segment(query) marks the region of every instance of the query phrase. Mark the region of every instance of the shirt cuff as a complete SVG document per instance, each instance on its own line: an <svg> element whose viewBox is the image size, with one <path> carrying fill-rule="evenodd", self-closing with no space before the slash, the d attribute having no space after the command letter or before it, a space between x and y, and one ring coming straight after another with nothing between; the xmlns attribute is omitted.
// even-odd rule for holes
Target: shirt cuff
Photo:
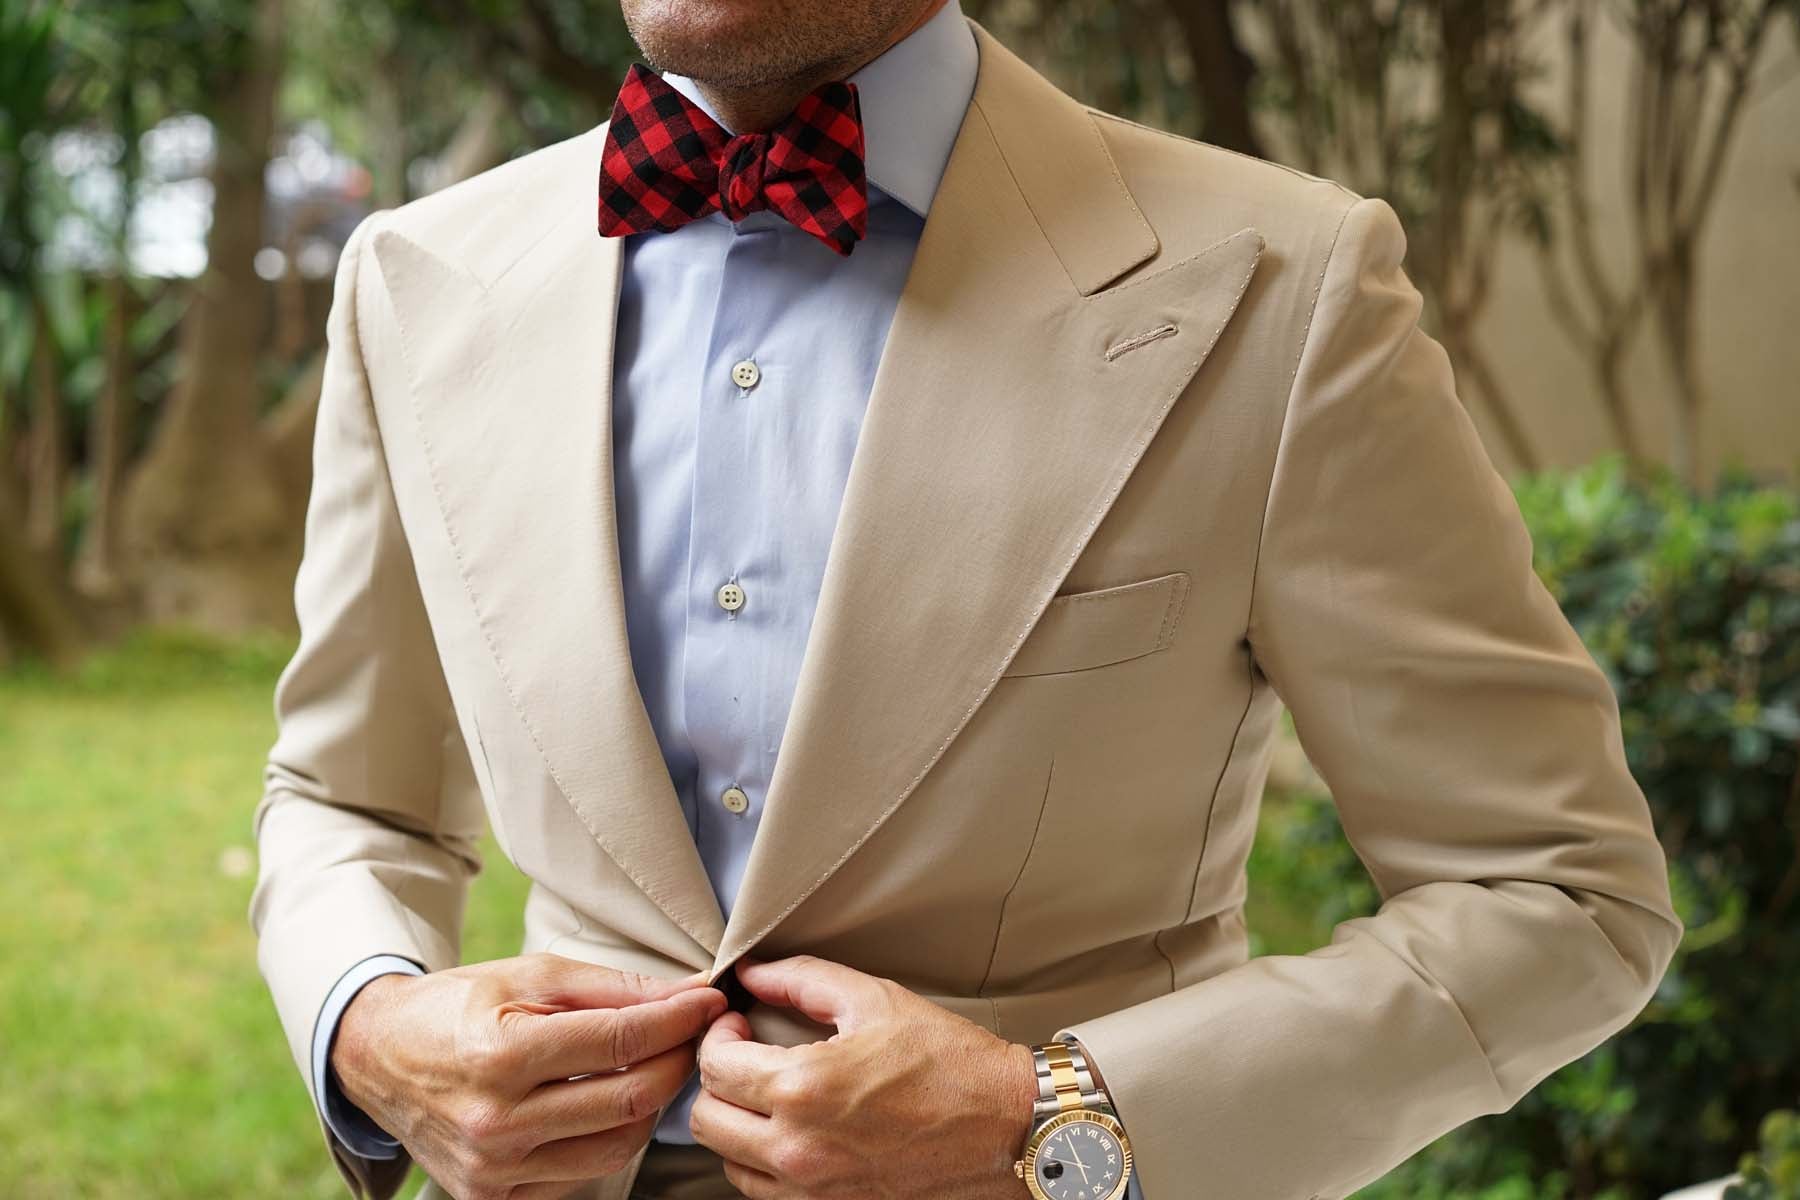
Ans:
<svg viewBox="0 0 1800 1200"><path fill-rule="evenodd" d="M312 1050L311 1090L316 1104L327 1128L349 1152L364 1159L389 1160L400 1157L401 1144L346 1098L329 1067L329 1054L343 1013L362 987L376 978L389 974L424 975L423 967L411 960L394 955L382 954L363 959L346 971L325 998L315 1023Z"/></svg>

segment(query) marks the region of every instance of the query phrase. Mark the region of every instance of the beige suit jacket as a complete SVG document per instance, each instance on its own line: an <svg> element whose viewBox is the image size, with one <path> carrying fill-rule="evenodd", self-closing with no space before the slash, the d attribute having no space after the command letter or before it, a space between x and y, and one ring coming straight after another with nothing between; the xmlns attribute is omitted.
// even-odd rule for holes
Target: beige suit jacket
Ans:
<svg viewBox="0 0 1800 1200"><path fill-rule="evenodd" d="M857 445L788 725L739 897L724 921L683 820L627 656L610 469L610 363L621 246L592 227L602 127L362 223L340 265L297 605L303 639L277 690L280 729L258 814L260 963L303 1071L321 999L347 966L384 951L440 968L456 964L463 899L484 824L530 879L525 947L667 976L804 951L889 977L1018 1043L1074 1032L1104 1070L1151 1200L1340 1197L1455 1125L1498 1109L1626 1023L1648 999L1681 934L1643 796L1626 769L1613 693L1532 569L1528 532L1457 398L1445 352L1417 328L1421 298L1401 270L1404 236L1390 207L1321 180L1096 112L1061 93L977 26L979 78L899 303ZM1245 864L1282 701L1386 902L1311 955L1246 960ZM767 1039L798 1041L824 1032L759 1005L751 1022ZM334 1147L355 1190L391 1194L397 1170L355 1165ZM622 1200L633 1171L582 1193Z"/></svg>

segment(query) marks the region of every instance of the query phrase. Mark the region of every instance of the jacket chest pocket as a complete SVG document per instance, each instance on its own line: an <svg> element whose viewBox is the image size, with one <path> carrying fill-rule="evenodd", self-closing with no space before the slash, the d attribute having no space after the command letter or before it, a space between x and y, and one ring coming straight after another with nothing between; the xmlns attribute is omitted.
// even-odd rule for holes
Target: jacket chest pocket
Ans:
<svg viewBox="0 0 1800 1200"><path fill-rule="evenodd" d="M1165 649L1172 641L1190 584L1187 572L1173 573L1092 590L1055 595L1001 677L1033 676L1085 670L1126 661Z"/></svg>

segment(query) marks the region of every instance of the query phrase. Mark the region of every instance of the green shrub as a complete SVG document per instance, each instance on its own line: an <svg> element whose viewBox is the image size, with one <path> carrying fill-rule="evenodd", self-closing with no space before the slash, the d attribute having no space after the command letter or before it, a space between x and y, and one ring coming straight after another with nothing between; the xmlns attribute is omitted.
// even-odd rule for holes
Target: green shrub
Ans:
<svg viewBox="0 0 1800 1200"><path fill-rule="evenodd" d="M1443 1140L1370 1193L1409 1196L1489 1194L1517 1179L1536 1180L1538 1196L1643 1198L1728 1173L1752 1141L1759 1117L1800 1097L1800 710L1800 494L1729 473L1709 495L1695 495L1661 474L1636 482L1611 458L1579 471L1523 478L1514 489L1533 536L1538 571L1616 688L1628 761L1650 802L1671 866L1672 889L1689 933L1650 1006L1626 1032L1547 1079L1508 1113L1478 1121ZM1320 849L1340 836L1328 801L1303 799L1266 856L1308 862L1333 875L1329 887L1314 881L1311 893L1333 897L1318 926L1373 908L1373 892L1352 855Z"/></svg>
<svg viewBox="0 0 1800 1200"><path fill-rule="evenodd" d="M1760 1149L1744 1154L1739 1167L1741 1181L1730 1186L1725 1193L1725 1200L1800 1200L1800 1114L1789 1109L1770 1113L1762 1123Z"/></svg>

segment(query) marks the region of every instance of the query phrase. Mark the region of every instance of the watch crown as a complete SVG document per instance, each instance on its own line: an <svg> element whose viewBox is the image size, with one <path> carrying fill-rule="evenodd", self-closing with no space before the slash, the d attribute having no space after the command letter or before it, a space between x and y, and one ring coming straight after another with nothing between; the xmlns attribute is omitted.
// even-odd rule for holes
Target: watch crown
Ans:
<svg viewBox="0 0 1800 1200"><path fill-rule="evenodd" d="M1024 1179L1024 1164L1022 1160L1016 1160L1013 1165L1013 1169L1016 1177L1020 1179Z"/></svg>

